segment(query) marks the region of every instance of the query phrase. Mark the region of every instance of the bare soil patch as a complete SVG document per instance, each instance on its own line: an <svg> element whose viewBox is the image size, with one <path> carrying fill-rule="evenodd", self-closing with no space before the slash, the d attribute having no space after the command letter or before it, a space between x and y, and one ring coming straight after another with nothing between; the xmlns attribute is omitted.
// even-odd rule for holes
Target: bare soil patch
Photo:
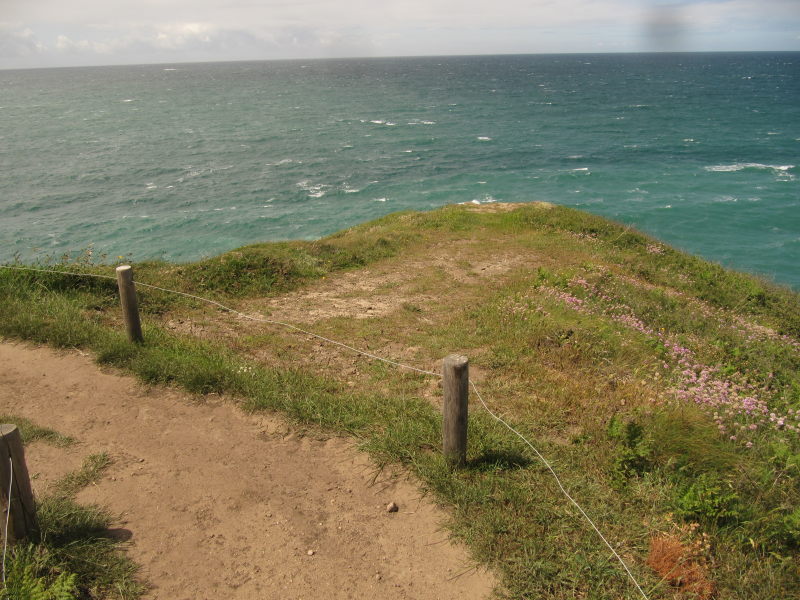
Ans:
<svg viewBox="0 0 800 600"><path fill-rule="evenodd" d="M80 493L78 501L105 505L120 519L117 534L128 539L128 552L142 567L141 577L152 585L149 600L302 598L477 599L488 597L496 582L491 575L474 567L463 547L452 545L440 525L447 515L421 496L417 487L405 478L379 472L347 439L299 436L277 417L246 415L225 399L198 400L174 390L144 387L131 378L100 370L86 355L0 342L0 395L3 411L23 416L76 438L80 443L67 449L32 444L26 452L35 491L41 494L54 479L79 465L86 454L107 451L114 462L101 481ZM386 511L392 501L400 507L396 513Z"/></svg>
<svg viewBox="0 0 800 600"><path fill-rule="evenodd" d="M493 213L510 212L524 206L529 206L533 205L541 209L549 209L554 207L553 203L542 201L534 201L536 202L522 203L505 203L507 202L477 204L465 203L463 205L466 209L473 212L486 213Z"/></svg>
<svg viewBox="0 0 800 600"><path fill-rule="evenodd" d="M488 246L479 239L458 239L439 243L353 270L337 272L292 291L277 296L246 299L235 305L237 310L256 319L265 318L298 326L322 335L327 335L371 352L423 368L438 369L428 358L418 356L419 348L395 341L404 327L425 328L440 322L452 312L452 303L456 300L465 305L480 297L487 289L499 286L519 269L533 269L551 260L536 251L517 246L499 251ZM350 383L360 378L360 359L355 359L350 352L270 323L251 320L236 314L202 308L192 316L172 316L164 320L164 327L170 331L225 343L260 363L275 366L286 365L286 359L281 353L290 351L293 364L305 366ZM329 328L334 320L348 320L351 328L356 328L361 320L393 319L399 316L368 341L357 334L330 333ZM256 336L277 335L274 341L253 340ZM411 324L399 325L408 314L413 316Z"/></svg>
<svg viewBox="0 0 800 600"><path fill-rule="evenodd" d="M488 285L488 281L497 281L514 269L528 265L540 265L542 257L533 252L525 252L518 248L505 252L487 252L479 240L456 240L358 269L334 274L296 291L272 298L262 298L247 301L242 308L245 313L268 314L272 318L294 322L312 323L326 319L341 317L364 319L387 316L409 305L427 305L441 300L442 291L452 286L463 287Z"/></svg>

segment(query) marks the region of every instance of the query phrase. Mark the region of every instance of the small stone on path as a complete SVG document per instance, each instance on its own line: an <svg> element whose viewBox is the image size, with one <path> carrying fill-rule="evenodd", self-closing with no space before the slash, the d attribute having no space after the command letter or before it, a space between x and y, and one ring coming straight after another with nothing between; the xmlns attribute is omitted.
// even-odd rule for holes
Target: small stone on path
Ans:
<svg viewBox="0 0 800 600"><path fill-rule="evenodd" d="M386 511L391 513L396 512L398 512L399 508L399 506L394 502L390 502L386 507Z"/></svg>

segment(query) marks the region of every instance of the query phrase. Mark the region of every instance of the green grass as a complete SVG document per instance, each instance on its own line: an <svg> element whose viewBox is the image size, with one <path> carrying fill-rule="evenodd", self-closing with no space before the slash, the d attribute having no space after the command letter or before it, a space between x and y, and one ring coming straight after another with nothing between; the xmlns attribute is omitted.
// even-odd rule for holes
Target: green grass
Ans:
<svg viewBox="0 0 800 600"><path fill-rule="evenodd" d="M135 276L138 281L189 293L209 295L221 300L256 295L271 295L293 289L306 282L324 277L330 273L356 268L396 254L413 243L420 236L409 230L395 232L384 230L399 217L391 215L376 222L352 228L316 242L288 242L251 245L200 261L177 265L156 261L136 263ZM114 267L124 261L108 264L92 262L91 251L77 256L48 257L33 265L26 265L42 270L89 274L88 276L64 275L51 272L34 272L17 271L4 274L20 285L69 297L89 311L99 312L115 306L117 294ZM151 291L140 298L140 308L144 313L160 314L177 307L197 306L196 301L180 296Z"/></svg>
<svg viewBox="0 0 800 600"><path fill-rule="evenodd" d="M72 498L82 489L98 481L107 467L111 465L111 459L106 453L92 454L86 458L81 468L64 476L56 486L55 496L61 498Z"/></svg>
<svg viewBox="0 0 800 600"><path fill-rule="evenodd" d="M36 500L39 529L30 540L20 542L11 548L7 557L6 574L6 585L0 588L0 598L11 600L99 600L104 599L135 600L143 593L144 587L135 578L137 567L123 552L118 541L113 538L109 531L114 522L108 512L100 507L77 504L74 498L78 491L98 479L111 462L105 452L88 456L80 469L66 475L54 485L51 493ZM51 430L39 427L28 420L10 415L4 415L3 420L19 425L26 444L38 439L61 446L72 440Z"/></svg>
<svg viewBox="0 0 800 600"><path fill-rule="evenodd" d="M27 419L13 415L7 414L0 414L0 423L15 424L19 430L24 445L37 441L41 441L59 447L66 447L75 443L74 439L49 428L39 426Z"/></svg>
<svg viewBox="0 0 800 600"><path fill-rule="evenodd" d="M750 430L753 418L685 400L681 393L713 394L720 390L692 385L688 371L748 392L779 415L794 415L800 406L800 298L790 290L677 251L629 228L571 209L530 205L506 212L485 213L454 206L426 213L399 213L316 242L261 244L188 265L135 264L137 279L234 303L281 294L345 270L397 272L407 277L375 289L412 295L387 316L356 319L335 316L302 326L394 358L398 348L414 348L413 364L426 366L454 351L468 354L485 399L550 458L571 491L625 558L653 599L681 596L646 565L651 538L661 535L678 536L687 547L709 538L702 555L721 598L800 598L797 567L800 534L800 446L796 432L767 423ZM326 363L308 362L309 342L288 332L237 321L214 309L205 312L194 302L140 289L145 315L145 345L129 345L117 324L114 281L0 271L0 335L92 350L101 362L131 371L147 382L178 385L195 393L224 393L239 397L247 410L278 410L303 425L352 434L379 464L401 463L415 473L425 489L450 508L450 529L468 544L475 559L495 569L509 598L633 598L637 595L620 567L523 443L473 405L467 468L453 472L440 456L441 418L430 400L440 394L429 378L329 349ZM469 274L470 265L517 253L533 258L487 281ZM203 319L211 328L201 338L169 332L167 319ZM443 248L467 276L451 277L447 269L427 269L425 260ZM671 346L682 347L692 363L680 364ZM80 265L66 267L111 272L110 267Z"/></svg>

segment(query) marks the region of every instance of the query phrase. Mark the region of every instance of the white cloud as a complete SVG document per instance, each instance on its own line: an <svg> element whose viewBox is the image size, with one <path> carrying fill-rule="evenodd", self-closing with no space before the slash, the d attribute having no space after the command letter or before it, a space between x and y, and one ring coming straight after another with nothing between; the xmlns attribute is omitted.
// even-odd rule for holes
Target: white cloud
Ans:
<svg viewBox="0 0 800 600"><path fill-rule="evenodd" d="M106 43L86 40L73 40L64 35L58 35L56 39L54 48L56 52L67 54L104 54L109 55L113 54L114 46Z"/></svg>
<svg viewBox="0 0 800 600"><path fill-rule="evenodd" d="M800 24L796 0L491 0L294 0L73 0L0 0L6 4L2 10L19 25L0 27L0 67L207 60L225 60L328 56L437 54L510 52L627 51L658 49L768 49L773 48L800 49L795 37ZM737 32L748 32L737 40Z"/></svg>
<svg viewBox="0 0 800 600"><path fill-rule="evenodd" d="M0 24L0 57L17 58L29 58L37 56L46 51L46 47L38 40L35 33L29 28L21 28L10 25Z"/></svg>

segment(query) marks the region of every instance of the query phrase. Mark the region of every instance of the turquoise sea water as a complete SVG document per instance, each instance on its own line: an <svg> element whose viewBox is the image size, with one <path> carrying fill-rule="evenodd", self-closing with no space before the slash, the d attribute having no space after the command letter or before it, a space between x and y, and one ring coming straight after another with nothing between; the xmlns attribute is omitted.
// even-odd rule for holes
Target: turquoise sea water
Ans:
<svg viewBox="0 0 800 600"><path fill-rule="evenodd" d="M223 63L0 71L0 260L79 251L91 245L97 253L189 261L256 241L318 237L399 209L428 209L450 203L543 200L577 207L631 224L687 251L800 288L800 53L751 53L741 54L553 55Z"/></svg>

